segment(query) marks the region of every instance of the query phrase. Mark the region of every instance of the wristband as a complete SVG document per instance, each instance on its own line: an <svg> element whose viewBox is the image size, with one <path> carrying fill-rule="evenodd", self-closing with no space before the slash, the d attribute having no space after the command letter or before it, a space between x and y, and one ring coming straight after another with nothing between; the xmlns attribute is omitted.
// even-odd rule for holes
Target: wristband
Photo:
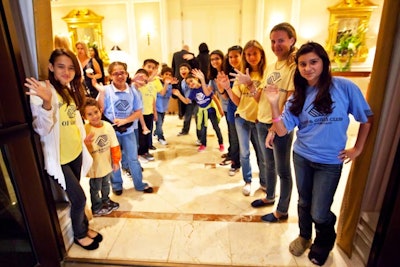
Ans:
<svg viewBox="0 0 400 267"><path fill-rule="evenodd" d="M279 122L281 119L280 115L279 117L275 118L272 119L272 122Z"/></svg>

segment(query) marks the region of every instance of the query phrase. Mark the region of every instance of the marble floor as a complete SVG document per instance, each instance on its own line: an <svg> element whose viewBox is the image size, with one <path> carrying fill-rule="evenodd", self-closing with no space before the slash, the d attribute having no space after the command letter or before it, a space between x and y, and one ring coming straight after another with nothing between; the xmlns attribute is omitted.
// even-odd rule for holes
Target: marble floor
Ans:
<svg viewBox="0 0 400 267"><path fill-rule="evenodd" d="M120 203L120 208L107 216L95 217L90 220L90 226L98 231L105 237L98 250L86 251L74 244L68 251L68 261L75 262L83 261L130 266L314 266L307 258L307 252L299 257L294 257L288 250L289 243L298 236L297 215L297 191L294 183L288 221L274 224L261 222L260 216L273 211L274 207L255 209L250 206L250 202L265 195L259 188L258 171L254 153L251 154L253 173L252 191L250 196L244 196L241 191L244 183L240 172L233 176L228 175L229 166L219 166L222 154L218 149L218 144L212 126L208 130L208 146L205 152L197 152L194 124L189 135L177 137L183 123L176 115L166 115L164 129L168 145L162 146L155 139L154 144L158 149L153 152L155 161L144 164L144 180L156 188L154 194L144 194L134 190L131 178L124 176L124 190L122 196L110 195L113 200ZM336 244L324 266L364 266L356 254L349 260ZM334 201L333 212L338 215L350 164L346 164ZM358 129L353 125L349 130L349 143L354 141ZM225 119L219 123L224 134L224 144L228 146ZM87 194L89 207L88 179L81 181Z"/></svg>

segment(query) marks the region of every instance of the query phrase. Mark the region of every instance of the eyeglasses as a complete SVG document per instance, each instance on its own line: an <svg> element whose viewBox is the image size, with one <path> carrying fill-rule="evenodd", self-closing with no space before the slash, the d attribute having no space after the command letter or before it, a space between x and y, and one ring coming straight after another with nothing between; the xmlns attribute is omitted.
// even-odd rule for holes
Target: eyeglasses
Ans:
<svg viewBox="0 0 400 267"><path fill-rule="evenodd" d="M118 71L120 72L115 72L111 74L112 76L116 77L121 75L125 75L127 73L124 71Z"/></svg>

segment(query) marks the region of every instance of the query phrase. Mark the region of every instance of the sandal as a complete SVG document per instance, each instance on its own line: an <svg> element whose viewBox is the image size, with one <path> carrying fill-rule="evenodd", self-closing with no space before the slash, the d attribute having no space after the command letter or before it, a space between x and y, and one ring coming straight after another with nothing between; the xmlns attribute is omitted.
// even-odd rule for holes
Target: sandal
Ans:
<svg viewBox="0 0 400 267"><path fill-rule="evenodd" d="M228 165L232 163L232 160L228 158L226 158L220 163L219 164L219 165L224 166Z"/></svg>

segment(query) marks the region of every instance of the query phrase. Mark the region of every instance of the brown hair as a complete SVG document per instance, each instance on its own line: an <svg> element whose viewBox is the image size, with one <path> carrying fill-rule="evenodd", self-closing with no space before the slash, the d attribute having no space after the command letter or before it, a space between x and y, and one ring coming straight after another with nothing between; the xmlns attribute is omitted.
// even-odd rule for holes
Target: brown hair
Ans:
<svg viewBox="0 0 400 267"><path fill-rule="evenodd" d="M246 50L253 47L257 48L260 51L261 55L261 59L258 65L258 72L261 77L263 77L265 68L266 68L266 57L265 52L262 46L258 41L254 40L251 40L247 42L243 49L242 56L242 67L241 71L244 73L245 73L247 68L251 71L251 67L249 63L247 62L246 57Z"/></svg>
<svg viewBox="0 0 400 267"><path fill-rule="evenodd" d="M81 113L84 117L85 115L85 111L86 107L91 106L93 106L97 107L100 111L101 109L100 105L97 100L91 97L87 97L85 100L85 101L82 106L81 111Z"/></svg>

